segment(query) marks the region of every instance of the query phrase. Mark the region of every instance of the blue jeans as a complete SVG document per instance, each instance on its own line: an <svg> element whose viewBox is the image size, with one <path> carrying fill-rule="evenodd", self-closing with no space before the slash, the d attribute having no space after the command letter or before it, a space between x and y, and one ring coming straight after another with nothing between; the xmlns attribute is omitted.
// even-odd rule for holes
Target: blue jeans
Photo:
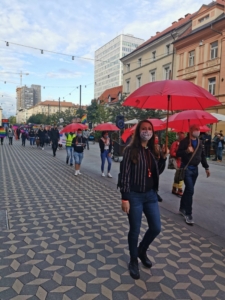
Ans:
<svg viewBox="0 0 225 300"><path fill-rule="evenodd" d="M81 165L81 164L83 157L83 151L82 153L74 152L74 156L75 164Z"/></svg>
<svg viewBox="0 0 225 300"><path fill-rule="evenodd" d="M222 147L218 147L217 150L217 156L218 160L221 160L222 162L222 154L223 148Z"/></svg>
<svg viewBox="0 0 225 300"><path fill-rule="evenodd" d="M74 150L72 146L66 146L67 155L67 159L71 158L70 159L70 164L73 164L73 154Z"/></svg>
<svg viewBox="0 0 225 300"><path fill-rule="evenodd" d="M138 258L138 248L137 248L140 231L142 216L143 211L145 215L148 223L148 228L139 246L142 251L147 251L149 246L160 232L161 230L161 223L158 202L157 194L154 190L150 190L149 192L143 193L130 192L129 196L130 210L128 216L130 228L128 235L128 241L130 254L131 258Z"/></svg>
<svg viewBox="0 0 225 300"><path fill-rule="evenodd" d="M192 215L192 206L193 200L194 188L198 175L198 167L196 167L191 169L187 168L185 171L185 178L184 176L185 189L182 197L180 203L180 209L185 210L187 216L188 215Z"/></svg>
<svg viewBox="0 0 225 300"><path fill-rule="evenodd" d="M107 155L109 154L109 150L104 150L103 154L102 152L101 155L101 170L103 174L104 170L105 162L106 158L108 162L108 171L109 173L111 169L112 159L111 161L111 156Z"/></svg>
<svg viewBox="0 0 225 300"><path fill-rule="evenodd" d="M31 137L29 138L30 140L30 145L33 146L35 141L35 137Z"/></svg>

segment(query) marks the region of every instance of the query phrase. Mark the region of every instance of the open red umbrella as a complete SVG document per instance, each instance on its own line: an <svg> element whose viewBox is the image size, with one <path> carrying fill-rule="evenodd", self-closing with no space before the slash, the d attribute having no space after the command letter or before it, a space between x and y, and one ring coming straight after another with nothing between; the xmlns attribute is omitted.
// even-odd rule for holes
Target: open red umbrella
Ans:
<svg viewBox="0 0 225 300"><path fill-rule="evenodd" d="M132 133L131 128L129 128L125 130L121 136L121 138L126 144L127 139L131 136Z"/></svg>
<svg viewBox="0 0 225 300"><path fill-rule="evenodd" d="M162 109L167 110L167 121L169 116L169 111L184 110L192 109L201 110L213 106L220 105L220 102L211 94L206 90L196 85L191 82L183 80L162 80L164 81L159 81L148 83L139 88L135 91L124 101L123 106L130 106L145 109ZM166 147L168 143L168 123L167 123L166 130Z"/></svg>
<svg viewBox="0 0 225 300"><path fill-rule="evenodd" d="M79 129L82 129L83 130L87 128L87 126L80 123L72 123L68 125L63 128L60 132L60 134L65 133L71 132L75 132Z"/></svg>
<svg viewBox="0 0 225 300"><path fill-rule="evenodd" d="M204 125L205 126L200 126L200 132L207 132L211 130L208 126ZM178 128L174 128L170 131L175 132L185 132L183 131Z"/></svg>
<svg viewBox="0 0 225 300"><path fill-rule="evenodd" d="M187 110L189 111L185 111L178 113L177 113L169 117L168 122L168 126L171 128L177 129L177 130L185 132L189 132L189 129L190 125L194 125L195 124L201 126L203 126L207 124L217 123L219 121L209 113L205 111L197 110Z"/></svg>
<svg viewBox="0 0 225 300"><path fill-rule="evenodd" d="M108 123L104 123L99 125L98 125L93 129L96 131L119 131L120 129L116 126L112 124Z"/></svg>

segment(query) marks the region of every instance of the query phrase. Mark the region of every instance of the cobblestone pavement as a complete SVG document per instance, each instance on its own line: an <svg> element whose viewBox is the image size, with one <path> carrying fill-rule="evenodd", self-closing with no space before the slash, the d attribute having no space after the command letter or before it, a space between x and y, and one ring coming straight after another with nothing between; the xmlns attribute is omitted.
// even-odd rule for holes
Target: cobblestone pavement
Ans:
<svg viewBox="0 0 225 300"><path fill-rule="evenodd" d="M127 240L128 222L126 217L120 209L119 193L85 174L75 177L71 168L57 158L52 157L49 153L28 147L22 148L18 141L12 148L7 144L0 146L1 182L1 210L8 210L10 230L2 228L0 235L0 299L6 300L11 299L23 300L30 299L64 299L94 299L99 300L107 299L124 300L155 299L159 300L182 299L225 299L225 250L210 242L206 239L189 231L189 229L177 224L171 219L162 216L162 232L149 249L149 253L154 265L151 271L140 266L142 279L135 281L130 277L127 268L128 257ZM143 218L141 235L147 225Z"/></svg>

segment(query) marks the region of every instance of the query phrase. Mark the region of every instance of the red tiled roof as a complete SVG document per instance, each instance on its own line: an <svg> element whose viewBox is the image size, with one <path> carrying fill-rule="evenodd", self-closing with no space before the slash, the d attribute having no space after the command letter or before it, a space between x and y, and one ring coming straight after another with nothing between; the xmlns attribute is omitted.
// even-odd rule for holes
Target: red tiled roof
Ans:
<svg viewBox="0 0 225 300"><path fill-rule="evenodd" d="M119 93L122 93L122 86L119 86L105 90L99 98L98 98L101 102L108 103L108 98L110 95L111 99L111 102L117 102L119 100L118 97Z"/></svg>
<svg viewBox="0 0 225 300"><path fill-rule="evenodd" d="M41 106L39 105L46 106L59 106L59 101L53 100L47 100L40 102L35 105L37 106ZM81 106L79 104L75 104L71 102L64 101L60 101L60 106L63 107L73 107L77 108ZM86 106L82 106L81 105L82 109L86 109Z"/></svg>

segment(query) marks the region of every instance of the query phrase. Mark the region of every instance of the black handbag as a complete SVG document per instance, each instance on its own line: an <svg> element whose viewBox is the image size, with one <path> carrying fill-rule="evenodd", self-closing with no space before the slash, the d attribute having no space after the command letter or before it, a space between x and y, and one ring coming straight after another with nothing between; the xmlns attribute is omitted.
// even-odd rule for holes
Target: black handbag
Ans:
<svg viewBox="0 0 225 300"><path fill-rule="evenodd" d="M197 151L199 147L200 143L199 139L198 141L198 144L190 159L187 164L184 168L179 168L177 169L175 174L174 183L179 184L179 182L184 180L185 175L185 171L188 167L190 163Z"/></svg>

